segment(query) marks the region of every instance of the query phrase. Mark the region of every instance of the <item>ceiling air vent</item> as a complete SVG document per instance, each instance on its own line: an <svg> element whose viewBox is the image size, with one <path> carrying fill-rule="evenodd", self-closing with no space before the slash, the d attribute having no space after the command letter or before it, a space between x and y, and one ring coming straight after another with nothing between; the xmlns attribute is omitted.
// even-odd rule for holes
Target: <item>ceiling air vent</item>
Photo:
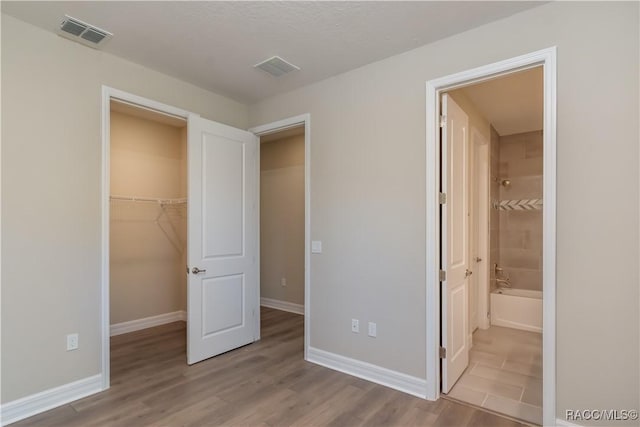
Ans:
<svg viewBox="0 0 640 427"><path fill-rule="evenodd" d="M93 48L99 48L109 39L114 35L109 32L93 26L75 18L66 15L60 25L60 29L59 34L65 37Z"/></svg>
<svg viewBox="0 0 640 427"><path fill-rule="evenodd" d="M300 68L292 64L277 56L274 56L266 60L255 65L254 67L262 70L272 75L273 76L278 77L295 70L300 70Z"/></svg>

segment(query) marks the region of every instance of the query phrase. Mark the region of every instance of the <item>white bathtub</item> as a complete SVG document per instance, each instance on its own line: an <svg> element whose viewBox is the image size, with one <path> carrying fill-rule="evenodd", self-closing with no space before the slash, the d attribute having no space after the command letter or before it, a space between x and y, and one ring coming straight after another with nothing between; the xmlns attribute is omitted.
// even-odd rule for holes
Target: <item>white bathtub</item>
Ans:
<svg viewBox="0 0 640 427"><path fill-rule="evenodd" d="M496 289L491 294L491 324L494 325L542 333L542 291L511 289Z"/></svg>

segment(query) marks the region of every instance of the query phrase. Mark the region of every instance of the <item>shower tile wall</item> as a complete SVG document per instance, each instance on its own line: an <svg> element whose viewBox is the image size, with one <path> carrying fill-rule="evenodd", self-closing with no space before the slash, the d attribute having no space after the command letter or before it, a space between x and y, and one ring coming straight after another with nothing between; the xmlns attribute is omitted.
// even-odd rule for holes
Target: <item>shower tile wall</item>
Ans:
<svg viewBox="0 0 640 427"><path fill-rule="evenodd" d="M542 209L531 211L499 211L498 254L499 264L509 274L513 288L536 290L542 291ZM543 167L543 148L542 131L529 132L499 137L499 159L498 176L500 180L508 179L511 183L508 187L496 184L499 189L499 200L534 199L541 199L543 187L542 177ZM492 147L492 163L493 161L493 145Z"/></svg>
<svg viewBox="0 0 640 427"><path fill-rule="evenodd" d="M490 172L491 176L490 193L490 200L500 200L500 187L497 181L499 174L499 159L500 137L496 130L491 125L490 130ZM500 256L499 235L499 213L496 209L491 209L490 214L490 277L491 290L495 289L496 285L494 274L492 266L500 263L499 254Z"/></svg>

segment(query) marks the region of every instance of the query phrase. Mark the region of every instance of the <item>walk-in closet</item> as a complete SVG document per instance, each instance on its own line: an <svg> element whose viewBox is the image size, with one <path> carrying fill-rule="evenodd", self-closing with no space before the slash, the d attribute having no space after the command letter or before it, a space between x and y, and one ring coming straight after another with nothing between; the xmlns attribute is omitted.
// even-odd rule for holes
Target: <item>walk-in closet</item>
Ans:
<svg viewBox="0 0 640 427"><path fill-rule="evenodd" d="M110 321L112 336L186 319L187 278L185 273L187 226L187 128L184 120L112 100L110 116Z"/></svg>

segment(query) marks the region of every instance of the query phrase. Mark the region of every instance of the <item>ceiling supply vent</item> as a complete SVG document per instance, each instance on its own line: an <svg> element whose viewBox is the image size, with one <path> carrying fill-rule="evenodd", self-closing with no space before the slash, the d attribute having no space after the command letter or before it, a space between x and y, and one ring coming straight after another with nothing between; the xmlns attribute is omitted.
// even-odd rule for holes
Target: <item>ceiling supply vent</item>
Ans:
<svg viewBox="0 0 640 427"><path fill-rule="evenodd" d="M113 36L113 34L109 32L93 26L75 18L65 15L65 16L60 25L59 32L60 35L90 47L95 48L102 47L103 44Z"/></svg>
<svg viewBox="0 0 640 427"><path fill-rule="evenodd" d="M300 70L300 68L286 61L278 56L274 56L266 60L255 65L254 67L262 70L276 77L281 76L295 70Z"/></svg>

